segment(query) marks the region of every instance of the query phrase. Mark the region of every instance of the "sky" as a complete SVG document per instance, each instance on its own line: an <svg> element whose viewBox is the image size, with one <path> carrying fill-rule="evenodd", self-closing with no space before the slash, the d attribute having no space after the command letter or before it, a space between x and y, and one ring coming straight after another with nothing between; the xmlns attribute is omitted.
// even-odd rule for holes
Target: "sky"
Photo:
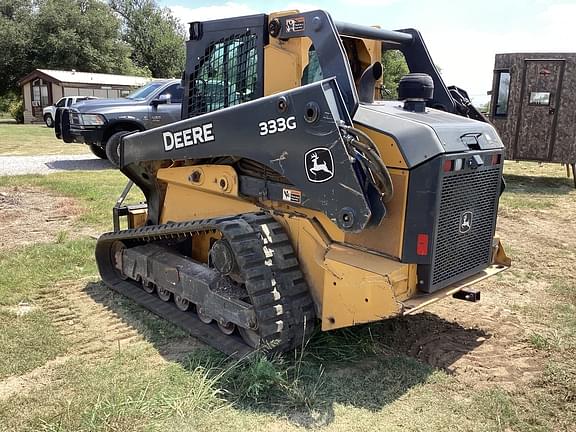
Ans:
<svg viewBox="0 0 576 432"><path fill-rule="evenodd" d="M509 52L576 52L576 0L483 0L479 1L453 0L320 0L300 3L272 0L260 2L250 0L210 1L160 0L161 5L168 7L184 23L251 14L293 9L306 10L323 9L329 12L334 20L366 25L377 25L386 29L414 28L420 31L435 63L441 68L443 78L447 85L456 85L467 90L477 105L490 100L486 93L491 87L495 54Z"/></svg>

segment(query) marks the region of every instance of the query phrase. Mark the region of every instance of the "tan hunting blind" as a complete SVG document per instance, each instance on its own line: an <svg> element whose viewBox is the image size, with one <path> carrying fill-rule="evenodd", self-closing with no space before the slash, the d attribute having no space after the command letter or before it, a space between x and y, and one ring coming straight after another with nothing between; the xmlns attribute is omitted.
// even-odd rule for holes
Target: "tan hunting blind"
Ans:
<svg viewBox="0 0 576 432"><path fill-rule="evenodd" d="M498 131L506 147L506 158L512 160L522 160L561 163L571 166L574 175L576 166L576 53L508 53L496 54L490 113L490 119Z"/></svg>

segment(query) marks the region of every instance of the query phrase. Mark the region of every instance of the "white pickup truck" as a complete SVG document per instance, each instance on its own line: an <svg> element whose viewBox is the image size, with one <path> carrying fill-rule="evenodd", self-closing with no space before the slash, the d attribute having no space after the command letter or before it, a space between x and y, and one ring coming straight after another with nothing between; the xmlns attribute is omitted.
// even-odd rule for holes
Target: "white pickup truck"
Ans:
<svg viewBox="0 0 576 432"><path fill-rule="evenodd" d="M78 102L99 98L92 96L70 96L68 97L63 97L56 102L56 104L43 108L43 118L47 126L51 128L54 127L54 123L55 115L57 108L62 107L69 107L74 104Z"/></svg>

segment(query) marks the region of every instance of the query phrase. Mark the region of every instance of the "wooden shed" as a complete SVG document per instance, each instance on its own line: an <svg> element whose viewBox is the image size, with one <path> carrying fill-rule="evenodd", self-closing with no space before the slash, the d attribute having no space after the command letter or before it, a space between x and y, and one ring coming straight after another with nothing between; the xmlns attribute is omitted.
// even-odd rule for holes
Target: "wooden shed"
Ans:
<svg viewBox="0 0 576 432"><path fill-rule="evenodd" d="M67 96L94 96L100 98L119 98L125 96L133 89L141 86L149 82L151 78L132 76L71 71L40 69L36 69L21 79L18 84L22 87L24 102L24 123L43 122L42 113L43 108L54 104L61 98Z"/></svg>
<svg viewBox="0 0 576 432"><path fill-rule="evenodd" d="M506 158L512 160L524 160L562 163L571 165L574 174L576 161L576 53L508 53L496 55L490 109L490 119L497 129L506 146Z"/></svg>

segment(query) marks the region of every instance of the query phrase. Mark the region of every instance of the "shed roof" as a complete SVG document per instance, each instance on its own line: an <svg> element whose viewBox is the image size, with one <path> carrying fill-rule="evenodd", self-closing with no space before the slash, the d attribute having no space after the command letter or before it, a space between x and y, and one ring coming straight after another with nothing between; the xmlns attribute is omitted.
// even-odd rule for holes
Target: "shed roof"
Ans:
<svg viewBox="0 0 576 432"><path fill-rule="evenodd" d="M122 86L128 86L132 87L141 86L152 80L152 78L124 75L83 72L45 69L37 69L32 72L21 79L18 83L22 84L31 80L38 76L42 76L50 78L54 81L61 83L88 84L97 85Z"/></svg>

